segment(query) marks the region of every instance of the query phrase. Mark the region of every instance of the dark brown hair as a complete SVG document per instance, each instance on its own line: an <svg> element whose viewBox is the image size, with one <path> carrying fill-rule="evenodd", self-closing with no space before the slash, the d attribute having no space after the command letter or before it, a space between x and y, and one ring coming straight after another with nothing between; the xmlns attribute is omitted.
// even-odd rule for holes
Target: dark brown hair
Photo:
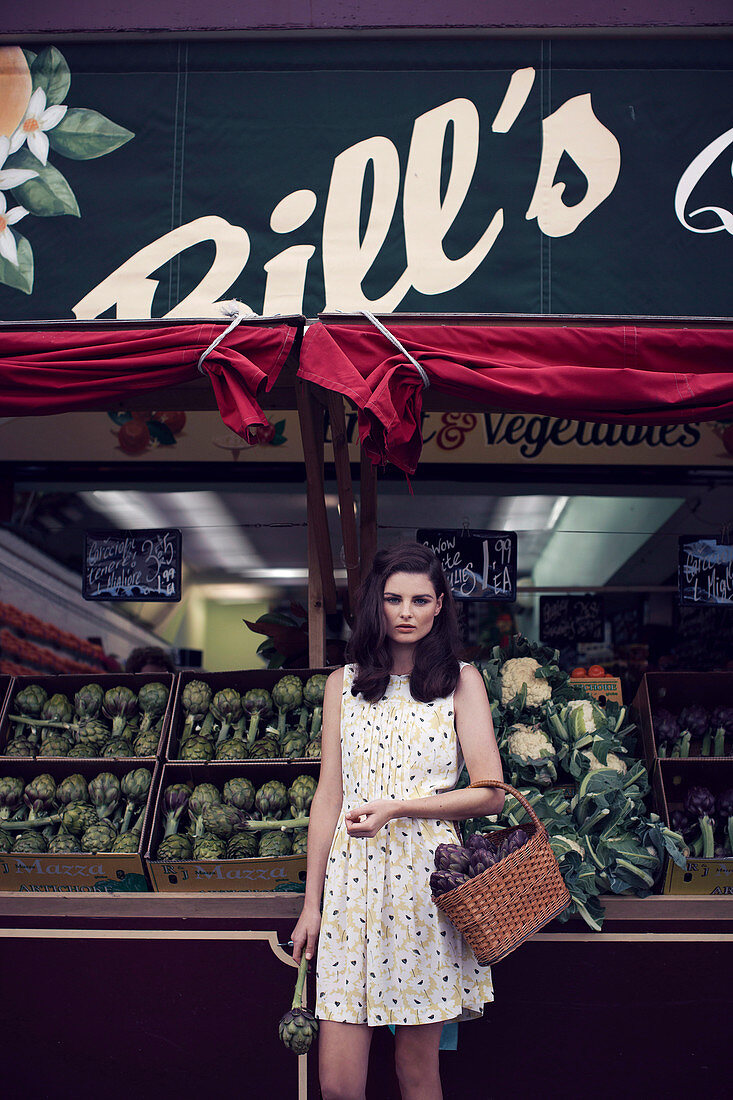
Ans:
<svg viewBox="0 0 733 1100"><path fill-rule="evenodd" d="M161 647L153 646L135 647L129 655L125 663L125 672L136 673L148 664L161 672L175 673L176 667L170 654Z"/></svg>
<svg viewBox="0 0 733 1100"><path fill-rule="evenodd" d="M352 695L360 694L371 703L383 698L389 681L392 658L386 635L383 607L383 596L386 582L393 573L427 574L438 597L443 596L443 605L429 633L416 644L413 668L410 679L410 692L416 700L427 702L451 694L457 685L460 669L457 653L460 643L457 613L440 561L429 548L418 543L403 543L378 552L374 558L371 569L360 588L354 629L346 650L346 658L357 666L352 689Z"/></svg>

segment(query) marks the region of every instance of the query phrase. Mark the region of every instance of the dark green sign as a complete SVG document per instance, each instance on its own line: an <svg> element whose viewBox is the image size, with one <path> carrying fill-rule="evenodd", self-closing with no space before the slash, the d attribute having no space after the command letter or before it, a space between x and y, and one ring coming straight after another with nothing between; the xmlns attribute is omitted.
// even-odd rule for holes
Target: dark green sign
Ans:
<svg viewBox="0 0 733 1100"><path fill-rule="evenodd" d="M358 39L340 41L132 43L0 46L0 314L4 319L219 316L217 302L237 298L259 314L342 310L715 316L730 314L730 269L733 252L733 51L727 41L562 41L500 40L391 41Z"/></svg>

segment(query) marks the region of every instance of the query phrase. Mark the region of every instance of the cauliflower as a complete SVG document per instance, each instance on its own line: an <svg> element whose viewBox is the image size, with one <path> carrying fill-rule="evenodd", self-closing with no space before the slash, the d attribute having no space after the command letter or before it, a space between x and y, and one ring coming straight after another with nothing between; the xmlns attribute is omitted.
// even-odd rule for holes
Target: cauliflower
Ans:
<svg viewBox="0 0 733 1100"><path fill-rule="evenodd" d="M588 759L590 763L590 771L596 771L604 768L604 767L612 769L622 775L627 772L627 765L619 756L611 752L607 753L607 763L604 765L599 761L592 750L586 750L581 754Z"/></svg>
<svg viewBox="0 0 733 1100"><path fill-rule="evenodd" d="M589 700L573 700L568 703L564 713L564 719L568 728L574 739L579 739L585 735L597 732L600 726L605 727L606 723L605 714L597 704Z"/></svg>
<svg viewBox="0 0 733 1100"><path fill-rule="evenodd" d="M555 749L546 734L537 726L529 726L522 724L517 724L510 730L507 740L507 746L508 752L520 758L524 761L536 760L555 755Z"/></svg>
<svg viewBox="0 0 733 1100"><path fill-rule="evenodd" d="M506 706L521 690L526 683L526 706L531 707L536 707L551 697L551 688L549 683L545 680L535 676L536 671L541 667L538 661L530 657L520 657L507 660L501 670L501 703Z"/></svg>

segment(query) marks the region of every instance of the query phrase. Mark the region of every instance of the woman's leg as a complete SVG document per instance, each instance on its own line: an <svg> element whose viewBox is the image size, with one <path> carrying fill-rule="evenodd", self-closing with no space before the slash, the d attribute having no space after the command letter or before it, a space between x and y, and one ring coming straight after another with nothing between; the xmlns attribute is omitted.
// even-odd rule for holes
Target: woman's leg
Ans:
<svg viewBox="0 0 733 1100"><path fill-rule="evenodd" d="M395 1028L395 1051L396 1069L401 1091L402 1100L442 1100L443 1095L440 1081L439 1062L439 1045L443 1022L421 1025L400 1025Z"/></svg>
<svg viewBox="0 0 733 1100"><path fill-rule="evenodd" d="M319 1024L319 1071L322 1100L365 1100L365 1093L372 1028L365 1024L353 1024L322 1020Z"/></svg>

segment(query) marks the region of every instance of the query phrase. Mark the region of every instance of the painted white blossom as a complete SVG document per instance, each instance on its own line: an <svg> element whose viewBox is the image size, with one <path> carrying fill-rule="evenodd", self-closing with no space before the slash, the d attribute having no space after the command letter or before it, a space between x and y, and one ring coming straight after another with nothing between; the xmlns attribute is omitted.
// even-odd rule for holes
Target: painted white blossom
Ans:
<svg viewBox="0 0 733 1100"><path fill-rule="evenodd" d="M19 186L29 180L38 176L38 172L32 170L18 169L4 169L4 164L9 154L9 139L5 136L0 136L0 192Z"/></svg>
<svg viewBox="0 0 733 1100"><path fill-rule="evenodd" d="M46 106L46 94L42 88L37 88L31 96L23 119L10 138L10 152L15 153L25 142L33 155L45 166L49 150L49 140L45 132L57 126L67 112L67 105Z"/></svg>
<svg viewBox="0 0 733 1100"><path fill-rule="evenodd" d="M8 226L15 224L23 218L29 212L23 207L19 205L8 211L5 196L0 190L0 255L18 267L17 247L15 238Z"/></svg>

